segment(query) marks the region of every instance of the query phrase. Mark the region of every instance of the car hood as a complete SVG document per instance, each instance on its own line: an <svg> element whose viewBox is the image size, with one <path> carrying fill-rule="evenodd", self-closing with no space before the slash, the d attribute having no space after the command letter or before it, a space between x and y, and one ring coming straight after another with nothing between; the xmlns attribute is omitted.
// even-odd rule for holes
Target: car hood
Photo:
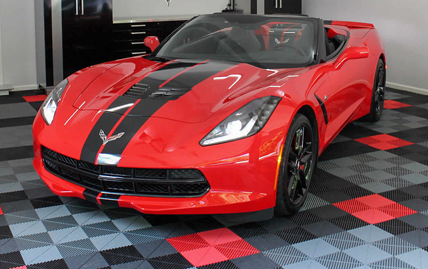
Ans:
<svg viewBox="0 0 428 269"><path fill-rule="evenodd" d="M103 111L130 116L155 117L191 123L203 122L216 112L239 97L243 103L250 101L255 91L260 91L279 80L283 80L287 75L297 71L296 69L283 69L279 70L261 69L248 64L214 61L175 60L163 63L154 62L141 58L134 58L123 61L102 73L90 83L74 103L74 107L83 110L92 110Z"/></svg>

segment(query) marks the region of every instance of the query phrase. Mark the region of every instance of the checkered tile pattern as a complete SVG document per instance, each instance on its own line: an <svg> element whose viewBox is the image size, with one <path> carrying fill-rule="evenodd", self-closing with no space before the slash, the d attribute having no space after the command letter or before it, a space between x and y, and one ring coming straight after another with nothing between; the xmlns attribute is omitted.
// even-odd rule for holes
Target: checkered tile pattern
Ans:
<svg viewBox="0 0 428 269"><path fill-rule="evenodd" d="M45 96L39 91L15 93L0 99L0 268L235 268L421 268L428 269L428 96L424 96L388 89L386 107L382 120L375 124L359 121L348 125L322 155L305 206L293 217L274 218L268 221L238 224L229 223L223 218L212 216L162 216L144 215L129 209L105 208L79 199L56 196L45 186L32 167L31 123Z"/></svg>

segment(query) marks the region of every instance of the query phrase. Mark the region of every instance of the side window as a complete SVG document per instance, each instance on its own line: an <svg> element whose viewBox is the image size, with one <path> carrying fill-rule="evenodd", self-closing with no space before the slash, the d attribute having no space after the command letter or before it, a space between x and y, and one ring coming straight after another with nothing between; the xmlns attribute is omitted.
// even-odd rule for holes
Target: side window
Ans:
<svg viewBox="0 0 428 269"><path fill-rule="evenodd" d="M338 54L338 53L342 48L348 38L349 33L345 31L343 33L339 33L336 31L328 27L325 27L325 40L326 52L327 58L331 58Z"/></svg>

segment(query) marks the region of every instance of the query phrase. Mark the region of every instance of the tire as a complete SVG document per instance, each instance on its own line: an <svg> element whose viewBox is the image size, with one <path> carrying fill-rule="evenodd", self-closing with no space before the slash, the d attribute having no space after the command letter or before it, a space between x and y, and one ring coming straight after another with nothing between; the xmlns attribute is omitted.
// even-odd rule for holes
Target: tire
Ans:
<svg viewBox="0 0 428 269"><path fill-rule="evenodd" d="M382 59L379 59L377 66L375 79L372 94L371 106L370 113L366 116L366 120L370 122L378 122L381 118L384 106L385 87L386 77L386 72L385 65Z"/></svg>
<svg viewBox="0 0 428 269"><path fill-rule="evenodd" d="M280 216L295 214L303 205L306 199L313 174L315 171L318 152L318 139L316 134L312 128L311 124L307 117L301 114L297 114L293 120L289 129L283 149L277 185L277 193L275 210L275 215Z"/></svg>

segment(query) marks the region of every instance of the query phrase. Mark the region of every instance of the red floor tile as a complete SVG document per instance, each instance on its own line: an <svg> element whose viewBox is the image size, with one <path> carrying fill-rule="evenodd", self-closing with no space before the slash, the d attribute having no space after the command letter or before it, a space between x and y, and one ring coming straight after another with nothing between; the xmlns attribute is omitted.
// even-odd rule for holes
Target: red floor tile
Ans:
<svg viewBox="0 0 428 269"><path fill-rule="evenodd" d="M378 194L371 195L354 199L333 204L335 206L366 222L372 224L376 224L382 222L417 213L418 212L409 208L397 203Z"/></svg>
<svg viewBox="0 0 428 269"><path fill-rule="evenodd" d="M354 199L352 200L350 200L341 202L334 204L337 207L347 212L353 214L351 213L359 212L370 209L371 207L361 202Z"/></svg>
<svg viewBox="0 0 428 269"><path fill-rule="evenodd" d="M409 145L413 145L413 143L411 142L406 141L393 136L385 134L380 134L382 135L379 135L368 137L357 139L355 141L359 142L380 150L387 150L401 147Z"/></svg>
<svg viewBox="0 0 428 269"><path fill-rule="evenodd" d="M227 227L218 229L167 239L167 241L191 263L195 266L202 266L210 264L255 254L260 252L258 250L244 240L229 229Z"/></svg>
<svg viewBox="0 0 428 269"><path fill-rule="evenodd" d="M23 96L24 99L28 102L36 102L43 101L45 100L47 96L45 95L35 95L33 96Z"/></svg>
<svg viewBox="0 0 428 269"><path fill-rule="evenodd" d="M259 251L251 245L244 240L240 240L217 245L214 247L222 253L222 254L230 259L234 259L240 257L247 256L259 253Z"/></svg>
<svg viewBox="0 0 428 269"><path fill-rule="evenodd" d="M414 210L397 203L392 203L394 204L387 205L379 208L377 209L396 218L402 217L405 216L412 214L418 213L418 212Z"/></svg>
<svg viewBox="0 0 428 269"><path fill-rule="evenodd" d="M384 108L387 109L394 109L399 108L412 106L408 104L407 104L392 100L385 100L384 103Z"/></svg>
<svg viewBox="0 0 428 269"><path fill-rule="evenodd" d="M211 245L217 245L234 241L243 239L237 235L229 229L227 228L222 228L220 229L219 229L203 232L198 233L198 235Z"/></svg>
<svg viewBox="0 0 428 269"><path fill-rule="evenodd" d="M206 265L220 262L228 260L229 259L212 246L207 247L199 249L183 252L181 252L181 255L185 257L191 264L197 267Z"/></svg>
<svg viewBox="0 0 428 269"><path fill-rule="evenodd" d="M355 199L355 200L364 204L372 208L376 208L391 205L395 204L397 203L393 201L382 196L378 194L374 194L372 195L366 196Z"/></svg>
<svg viewBox="0 0 428 269"><path fill-rule="evenodd" d="M395 219L394 217L388 214L382 212L376 209L369 209L369 210L353 213L351 214L354 216L366 222L371 224L375 224Z"/></svg>
<svg viewBox="0 0 428 269"><path fill-rule="evenodd" d="M167 239L170 244L180 252L188 251L206 247L210 246L209 245L209 244L197 234L189 234L191 235L187 235L173 238Z"/></svg>

